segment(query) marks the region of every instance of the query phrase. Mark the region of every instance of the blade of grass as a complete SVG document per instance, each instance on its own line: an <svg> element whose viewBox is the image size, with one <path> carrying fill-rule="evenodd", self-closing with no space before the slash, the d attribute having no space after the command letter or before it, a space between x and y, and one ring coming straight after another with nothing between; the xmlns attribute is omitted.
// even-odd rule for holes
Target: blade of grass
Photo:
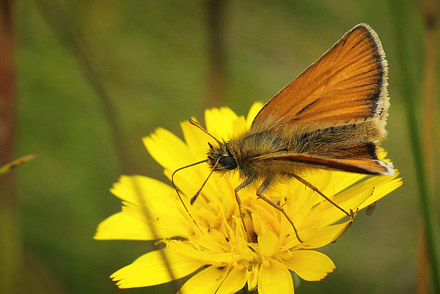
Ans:
<svg viewBox="0 0 440 294"><path fill-rule="evenodd" d="M435 155L434 151L435 141L435 123L436 103L435 99L436 95L436 76L438 44L437 39L437 23L438 13L435 0L420 0L419 3L424 23L425 58L424 62L423 85L423 113L424 117L423 122L423 137L425 161L427 172L427 179L428 189L435 192ZM419 245L418 271L417 280L417 294L424 294L429 292L429 273L428 268L429 266L426 242L425 230L420 222L421 231Z"/></svg>
<svg viewBox="0 0 440 294"><path fill-rule="evenodd" d="M92 62L93 58L86 41L81 31L77 28L67 12L57 0L35 0L41 14L48 24L53 30L62 43L69 50L75 59L91 87L100 101L102 106L102 111L112 132L113 138L113 142L117 150L121 167L124 173L127 173L135 168L133 161L126 147L124 137L117 118L117 111L103 82L100 77L99 73ZM168 258L161 250L162 258L167 266L167 270L169 275L174 292L178 292L178 286L175 280L173 271L169 265ZM136 180L132 180L139 203L143 203L144 199L140 187ZM141 205L145 221L148 225L153 223L150 213L145 205ZM156 240L159 239L155 227L150 225L151 232Z"/></svg>
<svg viewBox="0 0 440 294"><path fill-rule="evenodd" d="M410 73L409 62L407 58L409 52L407 43L404 35L405 29L408 25L407 19L408 13L407 1L402 1L392 0L390 3L391 19L394 26L396 48L399 48L396 53L398 61L398 65L401 76L401 91L400 95L403 100L405 109L407 130L409 134L412 153L414 159L421 213L426 236L426 243L428 251L434 292L440 293L439 243L438 238L438 230L436 222L436 214L431 194L428 185L426 168L420 132L417 122L417 112L416 97L420 97L420 93L415 92L416 87Z"/></svg>
<svg viewBox="0 0 440 294"><path fill-rule="evenodd" d="M42 153L35 153L28 155L15 160L9 163L2 166L0 166L0 175L6 174L14 168L33 159L41 154Z"/></svg>
<svg viewBox="0 0 440 294"><path fill-rule="evenodd" d="M101 110L108 124L112 134L113 143L115 147L121 169L126 173L135 170L135 165L126 147L123 133L120 127L119 119L117 111L105 86L100 76L99 72L92 61L93 56L82 33L75 24L71 16L59 1L35 0L36 5L44 19L48 24L62 43L70 52L74 58L87 81L90 86L95 93L97 98L101 104Z"/></svg>

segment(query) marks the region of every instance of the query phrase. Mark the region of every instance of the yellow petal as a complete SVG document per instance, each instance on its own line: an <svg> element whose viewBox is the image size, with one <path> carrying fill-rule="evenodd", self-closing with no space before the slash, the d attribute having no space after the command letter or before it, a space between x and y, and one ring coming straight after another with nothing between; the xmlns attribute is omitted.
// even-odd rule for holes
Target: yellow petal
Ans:
<svg viewBox="0 0 440 294"><path fill-rule="evenodd" d="M300 243L300 247L305 249L309 249L320 248L329 244L336 240L351 226L351 222L347 221L347 222L335 225L328 226L317 228L309 228L311 229L301 231L300 237L304 239L304 243ZM298 243L296 236L292 234L289 241L285 244L286 249L297 247Z"/></svg>
<svg viewBox="0 0 440 294"><path fill-rule="evenodd" d="M179 293L184 294L214 294L223 282L227 274L227 268L220 268L211 266L199 272L186 282L180 290Z"/></svg>
<svg viewBox="0 0 440 294"><path fill-rule="evenodd" d="M324 227L313 230L311 237L307 238L303 244L301 244L303 248L313 249L314 248L319 248L327 245L336 241L344 232L348 230L352 223L349 221L343 223Z"/></svg>
<svg viewBox="0 0 440 294"><path fill-rule="evenodd" d="M235 138L246 132L249 128L248 127L245 118L242 116L240 116L233 120L232 125L234 132L233 137Z"/></svg>
<svg viewBox="0 0 440 294"><path fill-rule="evenodd" d="M365 190L374 189L374 193L379 193L372 199L371 203L364 205L366 206L378 200L385 195L390 192L399 187L402 183L400 178L397 178L399 172L396 172L394 176L374 176L352 187L341 193L337 196L340 201L347 201L346 198L353 198L353 196L361 193ZM370 198L374 195L373 194L370 194ZM370 201L367 197L366 201Z"/></svg>
<svg viewBox="0 0 440 294"><path fill-rule="evenodd" d="M131 203L146 207L150 213L154 212L166 216L177 218L183 218L181 211L182 207L181 207L175 191L169 186L159 181L147 177L139 176L122 176L117 183L114 184L111 190L113 194L121 199Z"/></svg>
<svg viewBox="0 0 440 294"><path fill-rule="evenodd" d="M373 194L374 188L370 185L359 188L360 183L342 192L337 195L332 199L337 205L343 209L348 213L350 213L350 209L356 211L357 207ZM324 226L332 224L347 216L345 213L332 204L326 201L322 203L318 208L314 209L312 213L307 216L307 223L311 226L319 225L320 226Z"/></svg>
<svg viewBox="0 0 440 294"><path fill-rule="evenodd" d="M388 176L383 176L383 178L381 182L375 183L375 188L373 194L364 202L360 205L359 204L359 209L362 209L379 200L399 187L403 185L402 179L396 177L400 174L399 173L396 169L395 171L395 176L391 179L390 180Z"/></svg>
<svg viewBox="0 0 440 294"><path fill-rule="evenodd" d="M206 154L209 148L208 141L215 146L215 141L208 135L204 132L198 128L194 126L187 121L181 123L181 126L185 141L194 159L194 162L197 162L206 159Z"/></svg>
<svg viewBox="0 0 440 294"><path fill-rule="evenodd" d="M248 126L249 129L251 125L256 116L260 111L263 107L263 103L259 102L255 102L251 107L248 113L246 120L246 122Z"/></svg>
<svg viewBox="0 0 440 294"><path fill-rule="evenodd" d="M139 219L126 214L126 213L121 212L111 216L99 224L94 239L103 240L153 240L161 238L167 238L179 236L175 234L181 232L172 233L156 228L155 235L151 229L151 226L148 226L145 221Z"/></svg>
<svg viewBox="0 0 440 294"><path fill-rule="evenodd" d="M260 269L261 265L259 264L251 264L246 274L247 278L248 288L249 291L253 291L257 288Z"/></svg>
<svg viewBox="0 0 440 294"><path fill-rule="evenodd" d="M264 265L266 264L261 265L258 282L258 290L259 294L266 294L279 293L292 294L294 293L293 280L291 275L288 269L283 265L279 262L274 260L268 260L268 266Z"/></svg>
<svg viewBox="0 0 440 294"><path fill-rule="evenodd" d="M205 112L205 119L207 131L215 137L220 141L228 139L235 134L235 130L233 128L233 121L238 117L231 109L226 107L220 108L207 109Z"/></svg>
<svg viewBox="0 0 440 294"><path fill-rule="evenodd" d="M136 176L123 176L117 184L116 182L111 190L115 195L124 200L123 212L113 215L101 223L94 238L99 239L123 239L150 240L178 236L185 237L187 232L185 224L189 217L184 213L176 200L175 192L168 186L158 181L146 177Z"/></svg>
<svg viewBox="0 0 440 294"><path fill-rule="evenodd" d="M258 236L258 242L260 247L260 251L263 256L270 257L274 255L278 250L278 236L270 230L266 230L261 236Z"/></svg>
<svg viewBox="0 0 440 294"><path fill-rule="evenodd" d="M234 255L229 252L216 248L209 250L205 248L201 250L195 248L190 244L189 244L184 241L179 241L173 240L168 243L169 247L172 251L188 257L200 260L206 264L213 264L219 266L223 266L226 264L234 262ZM213 242L211 242L214 248L216 244ZM199 243L196 245L204 245ZM204 244L210 245L205 242Z"/></svg>
<svg viewBox="0 0 440 294"><path fill-rule="evenodd" d="M186 276L192 273L202 266L204 265L197 260L177 255L171 252L167 249L163 249L150 252L142 256L129 265L119 270L111 275L111 279L117 282L117 287L122 288L145 287L165 283L172 280L168 269L171 269L174 279L178 279ZM161 253L166 254L167 258L167 264L164 260Z"/></svg>
<svg viewBox="0 0 440 294"><path fill-rule="evenodd" d="M128 203L124 203L122 212L134 218L136 218L146 223L149 229L155 230L159 236L175 237L174 236L187 237L187 221L182 218L180 214L178 215L170 215L164 214L159 211L150 208L148 211L148 216L146 215L147 211L139 207L139 206Z"/></svg>
<svg viewBox="0 0 440 294"><path fill-rule="evenodd" d="M161 182L147 177L139 176L122 176L118 182L112 187L111 192L119 198L128 202L126 206L131 207L128 203L130 203L136 206L139 213L132 216L137 217L141 216L145 223L147 219L144 213L148 213L155 221L159 218L162 220L173 223L174 222L184 222L189 217L182 206L174 189L167 185Z"/></svg>
<svg viewBox="0 0 440 294"><path fill-rule="evenodd" d="M278 233L279 228L279 221L277 217L278 210L276 210L262 199L258 199L257 202L259 205L254 206L254 210L252 213L252 221L253 219L255 233L259 236L261 236L265 234L267 230L272 230L272 232ZM257 197L252 195L251 197Z"/></svg>
<svg viewBox="0 0 440 294"><path fill-rule="evenodd" d="M284 263L289 269L293 271L304 280L309 281L319 281L326 277L328 273L332 272L336 268L334 264L330 258L324 254L320 252L311 250L298 250L292 252L292 257L288 260L284 261Z"/></svg>
<svg viewBox="0 0 440 294"><path fill-rule="evenodd" d="M233 268L228 274L218 290L217 290L216 294L229 294L236 293L245 286L246 282L246 270L245 268L241 269Z"/></svg>
<svg viewBox="0 0 440 294"><path fill-rule="evenodd" d="M151 156L161 165L165 168L175 170L180 167L187 165L194 162L192 155L190 151L184 142L172 133L162 128L157 128L154 133L149 136L143 138L143 142Z"/></svg>
<svg viewBox="0 0 440 294"><path fill-rule="evenodd" d="M377 201L392 191L400 187L402 183L400 178L397 178L398 174L397 172L396 175L392 177L388 176L375 176L370 178L347 189L336 195L333 199L339 206L348 212L351 210L355 211L359 209L362 209L371 204ZM324 225L335 223L346 215L330 203L326 202L321 204L319 209L314 210L314 212L307 217L313 220L313 224L320 223Z"/></svg>
<svg viewBox="0 0 440 294"><path fill-rule="evenodd" d="M358 182L367 176L363 174L352 173L340 171L331 171L332 175L332 182L331 184L334 188L334 193L337 193L344 190L345 189Z"/></svg>

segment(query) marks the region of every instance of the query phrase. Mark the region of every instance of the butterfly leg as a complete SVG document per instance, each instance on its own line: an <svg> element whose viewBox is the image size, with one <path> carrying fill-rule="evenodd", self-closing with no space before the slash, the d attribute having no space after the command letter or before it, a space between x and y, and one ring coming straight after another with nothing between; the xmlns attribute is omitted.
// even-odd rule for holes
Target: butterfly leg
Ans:
<svg viewBox="0 0 440 294"><path fill-rule="evenodd" d="M237 192L247 186L253 182L253 179L249 178L245 180L245 181L235 188L234 193L235 191L235 196L238 206L240 215L244 229L247 232L246 226L244 220L244 215L241 206L241 200Z"/></svg>
<svg viewBox="0 0 440 294"><path fill-rule="evenodd" d="M314 186L309 182L295 174L291 174L291 176L292 176L300 182L312 190L317 193L345 214L349 217L352 222L354 218L354 214L352 210L350 208L350 213L345 210L338 205L336 203L326 196Z"/></svg>
<svg viewBox="0 0 440 294"><path fill-rule="evenodd" d="M258 189L257 192L257 196L278 210L284 215L291 225L292 226L295 233L296 237L300 243L304 242L301 239L293 222L286 212L285 212L284 208L263 195L262 194L268 187L269 186L271 181L269 179L265 179L264 181Z"/></svg>

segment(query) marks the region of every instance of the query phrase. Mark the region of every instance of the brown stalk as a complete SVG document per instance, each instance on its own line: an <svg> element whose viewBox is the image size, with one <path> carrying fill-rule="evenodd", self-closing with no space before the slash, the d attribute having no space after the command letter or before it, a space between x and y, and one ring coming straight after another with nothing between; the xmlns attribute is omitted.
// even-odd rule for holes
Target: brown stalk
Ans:
<svg viewBox="0 0 440 294"><path fill-rule="evenodd" d="M5 0L0 2L0 166L7 164L13 160L16 124L16 108L17 104L15 87L16 83L15 57L14 4L14 0ZM0 262L1 266L0 271L0 292L7 293L13 291L16 282L19 275L21 261L20 242L17 236L17 231L15 219L15 211L14 182L13 173L9 172L0 176Z"/></svg>
<svg viewBox="0 0 440 294"><path fill-rule="evenodd" d="M208 63L207 86L207 104L209 107L214 106L218 106L224 103L226 84L226 50L224 32L226 20L225 22L226 0L209 0L207 3L207 9L208 49Z"/></svg>
<svg viewBox="0 0 440 294"><path fill-rule="evenodd" d="M16 120L16 97L15 86L16 82L15 71L15 61L14 50L15 44L13 12L13 0L5 0L0 2L0 22L1 20L0 29L0 166L11 162L13 158L15 138ZM14 205L13 186L13 174L9 173L0 178L0 205L5 208L11 209Z"/></svg>

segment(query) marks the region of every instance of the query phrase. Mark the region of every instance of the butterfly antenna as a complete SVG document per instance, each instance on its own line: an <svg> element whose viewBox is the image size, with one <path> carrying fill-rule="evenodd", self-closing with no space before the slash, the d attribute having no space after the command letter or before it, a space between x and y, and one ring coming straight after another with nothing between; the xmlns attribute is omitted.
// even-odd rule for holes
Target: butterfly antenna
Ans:
<svg viewBox="0 0 440 294"><path fill-rule="evenodd" d="M191 119L189 119L189 122L193 125L198 128L211 137L220 145L222 144L218 139L211 134L196 121Z"/></svg>
<svg viewBox="0 0 440 294"><path fill-rule="evenodd" d="M195 195L191 198L190 202L191 206L196 200L200 194L203 188L206 184L208 180L214 171L220 159L220 157L216 162L214 166L208 176L205 180L200 188Z"/></svg>
<svg viewBox="0 0 440 294"><path fill-rule="evenodd" d="M174 179L175 174L179 171L183 170L183 169L191 167L199 164L207 162L207 160L203 160L180 168L174 171L171 178L172 184L183 206L188 214L196 225L198 228L198 226L188 209L185 204L182 198L178 188L175 184ZM192 205L192 202L191 203Z"/></svg>

